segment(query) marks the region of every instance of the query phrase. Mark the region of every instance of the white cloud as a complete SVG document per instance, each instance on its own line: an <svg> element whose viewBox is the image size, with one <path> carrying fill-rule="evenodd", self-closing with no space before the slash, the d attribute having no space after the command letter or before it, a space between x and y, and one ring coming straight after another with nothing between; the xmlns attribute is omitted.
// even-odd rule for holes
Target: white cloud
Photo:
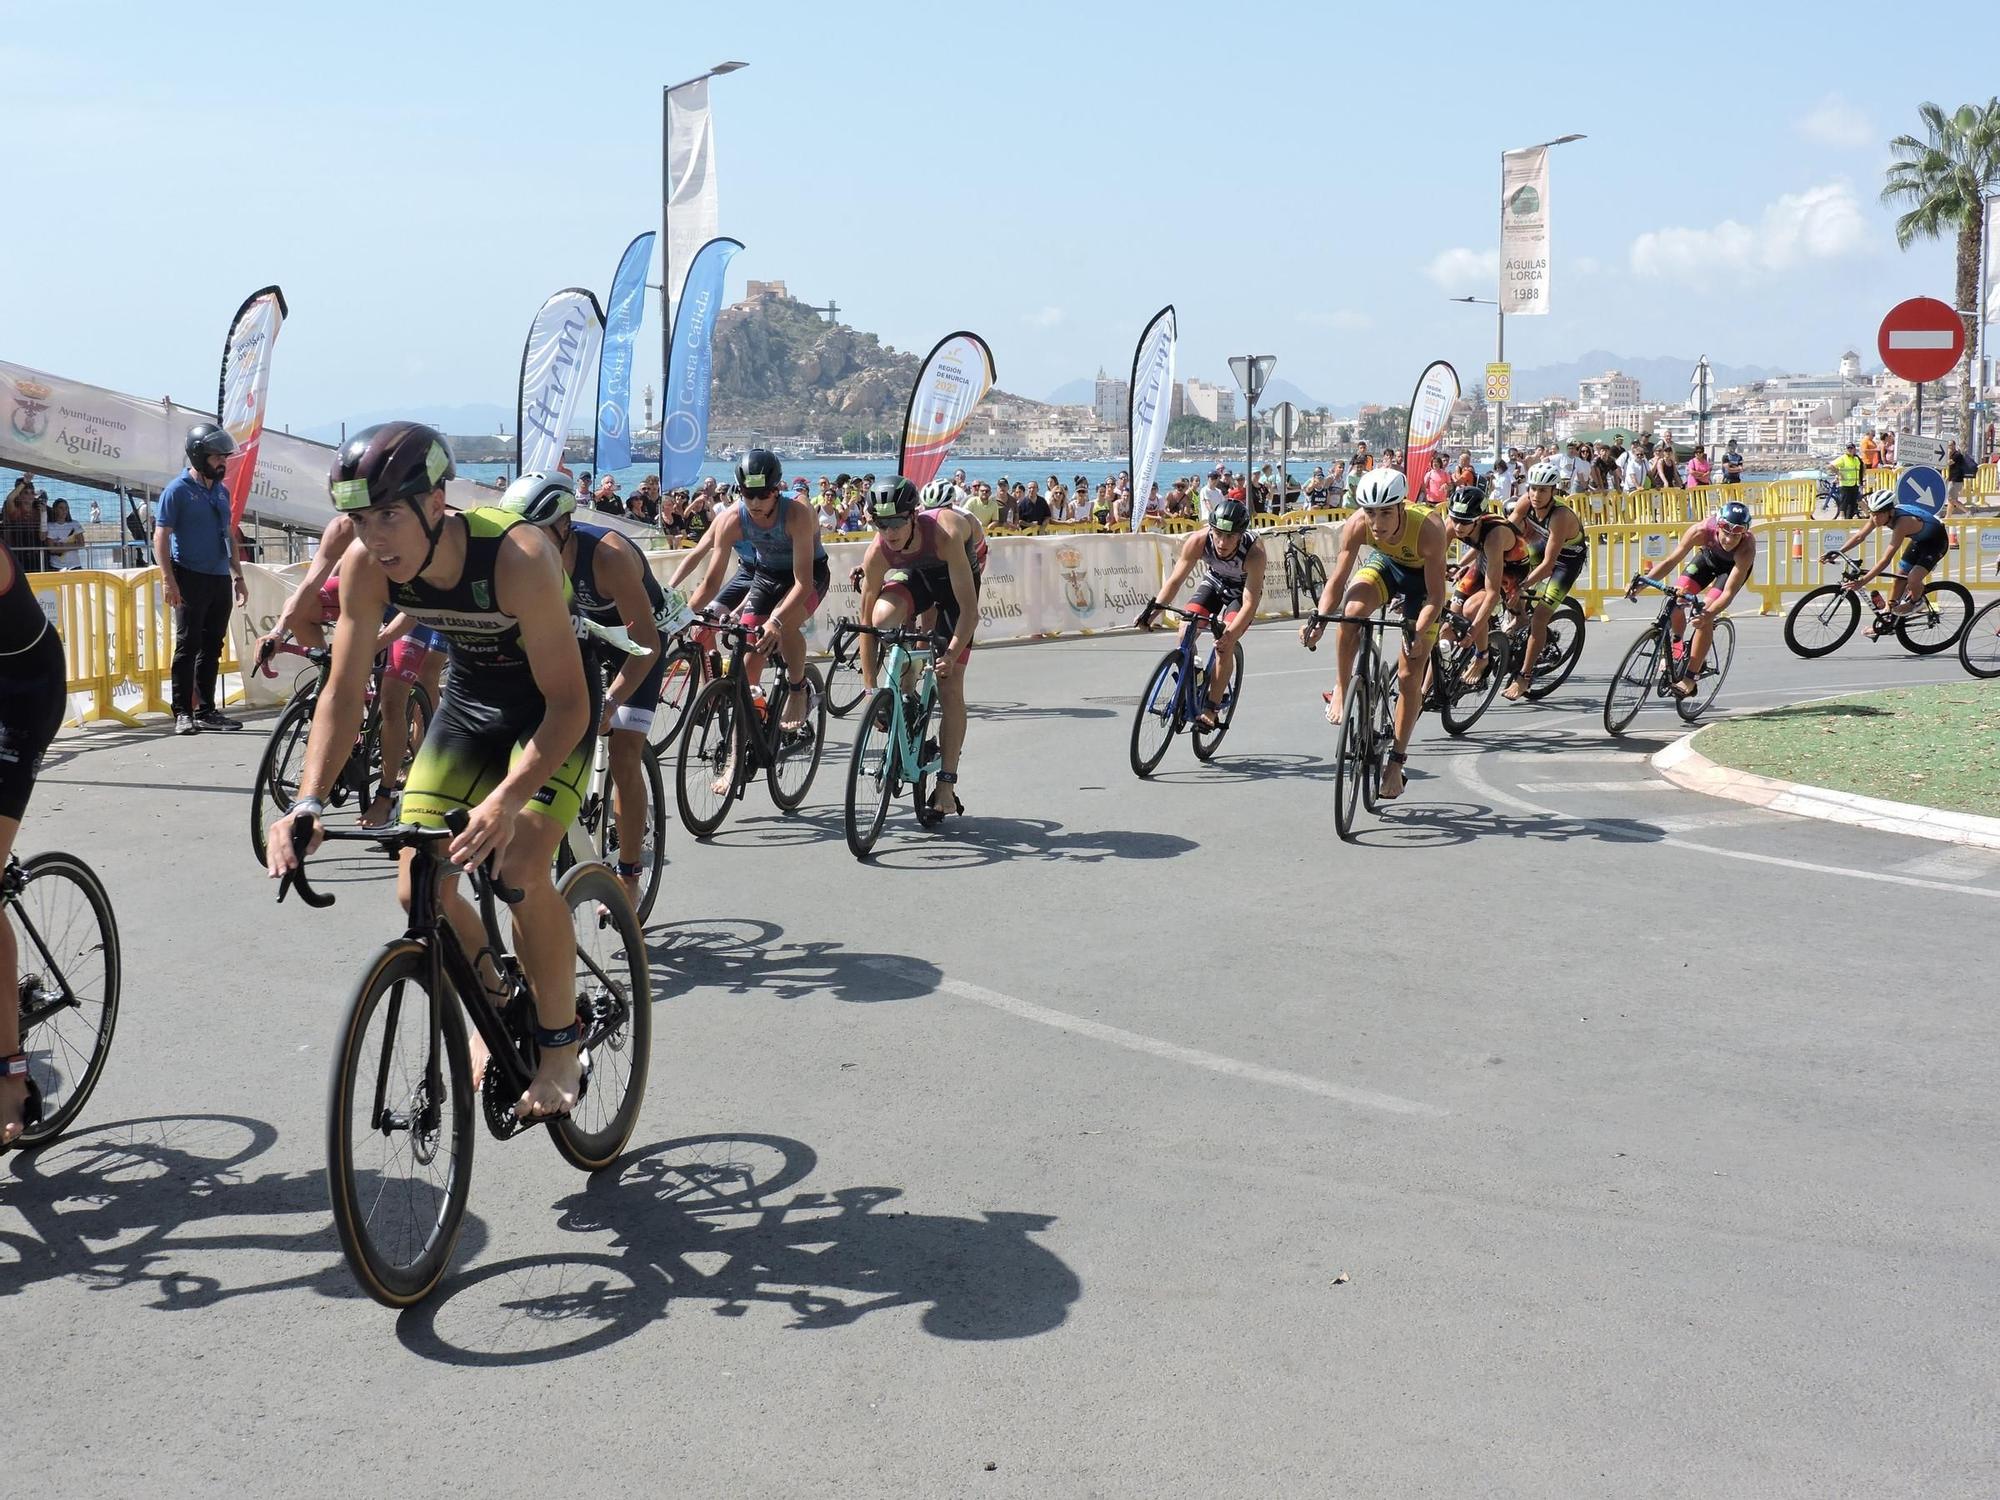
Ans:
<svg viewBox="0 0 2000 1500"><path fill-rule="evenodd" d="M1858 107L1848 104L1837 92L1826 96L1793 125L1797 133L1816 143L1838 148L1860 148L1877 142L1877 133L1867 117Z"/></svg>
<svg viewBox="0 0 2000 1500"><path fill-rule="evenodd" d="M1634 239L1629 256L1631 268L1637 275L1703 281L1718 274L1749 275L1786 271L1814 261L1827 261L1852 256L1864 248L1870 231L1851 185L1836 181L1782 196L1766 207L1756 228L1730 219L1706 229L1674 227L1645 232Z"/></svg>
<svg viewBox="0 0 2000 1500"><path fill-rule="evenodd" d="M1425 274L1444 290L1455 293L1487 290L1497 284L1499 261L1498 248L1476 250L1459 247L1440 252L1426 265Z"/></svg>
<svg viewBox="0 0 2000 1500"><path fill-rule="evenodd" d="M1065 309L1055 306L1045 306L1040 309L1025 315L1025 321L1035 327L1043 329L1052 329L1062 324L1066 319Z"/></svg>
<svg viewBox="0 0 2000 1500"><path fill-rule="evenodd" d="M1328 312L1316 312L1305 315L1305 321L1310 324L1342 331L1360 331L1373 326L1373 320L1365 313L1352 309L1343 308Z"/></svg>
<svg viewBox="0 0 2000 1500"><path fill-rule="evenodd" d="M1596 275L1601 269L1601 264L1595 257L1584 255L1576 258L1571 264L1578 273L1585 275Z"/></svg>

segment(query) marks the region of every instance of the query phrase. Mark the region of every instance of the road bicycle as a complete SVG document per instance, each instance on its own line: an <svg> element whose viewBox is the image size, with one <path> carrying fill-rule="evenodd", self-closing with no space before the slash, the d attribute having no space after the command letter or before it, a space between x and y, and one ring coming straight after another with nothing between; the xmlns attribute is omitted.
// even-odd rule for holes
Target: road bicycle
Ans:
<svg viewBox="0 0 2000 1500"><path fill-rule="evenodd" d="M1726 615L1718 616L1695 692L1681 698L1673 687L1685 673L1685 639L1673 629L1673 616L1685 604L1687 611L1685 626L1690 629L1703 609L1698 593L1686 593L1642 575L1634 583L1661 591L1664 596L1658 617L1631 645L1610 681L1603 716L1606 731L1619 737L1651 698L1669 698L1683 721L1693 723L1713 703L1733 661L1736 635L1733 623Z"/></svg>
<svg viewBox="0 0 2000 1500"><path fill-rule="evenodd" d="M881 628L849 622L842 627L856 637L874 636L880 653L878 679L883 684L869 697L851 753L846 782L844 825L848 847L857 859L867 859L880 835L890 806L906 785L912 789L914 808L920 827L934 827L943 817L932 808L936 776L943 767L940 746L931 732L937 701L935 655L949 644L948 632L921 630L911 625Z"/></svg>
<svg viewBox="0 0 2000 1500"><path fill-rule="evenodd" d="M1446 731L1455 737L1465 734L1493 703L1505 681L1515 675L1515 663L1525 658L1531 633L1533 604L1521 598L1517 589L1508 592L1489 627L1489 655L1486 672L1476 685L1465 684L1464 672L1474 659L1469 623L1461 613L1448 616L1448 624L1458 638L1451 642L1441 637L1434 647L1425 707L1437 711ZM1539 702L1560 687L1572 673L1580 657L1586 632L1585 616L1578 601L1568 597L1551 613L1541 650L1529 676L1525 698Z"/></svg>
<svg viewBox="0 0 2000 1500"><path fill-rule="evenodd" d="M1380 786L1383 769L1395 745L1394 717L1399 691L1397 658L1381 650L1379 634L1392 629L1402 631L1406 648L1414 632L1414 621L1404 617L1325 615L1314 610L1307 623L1354 627L1362 632L1353 671L1346 688L1336 753L1335 820L1341 840L1353 842L1357 808L1364 803L1371 815L1381 812Z"/></svg>
<svg viewBox="0 0 2000 1500"><path fill-rule="evenodd" d="M28 1057L28 1128L12 1145L23 1149L54 1140L78 1115L102 1075L117 1020L122 972L119 934L110 899L97 875L77 856L48 850L23 861L10 855L0 875L0 904L16 938L21 1051Z"/></svg>
<svg viewBox="0 0 2000 1500"><path fill-rule="evenodd" d="M578 813L557 848L556 869L559 875L576 865L592 860L610 866L616 857L628 853L619 843L615 788L610 777L610 736L597 734L594 739L592 771ZM666 809L664 781L658 749L650 739L641 746L641 768L647 801L642 815L643 841L638 857L627 862L641 865L636 914L642 925L651 914L662 882L665 864Z"/></svg>
<svg viewBox="0 0 2000 1500"><path fill-rule="evenodd" d="M1859 624L1864 599L1853 585L1865 571L1858 559L1844 552L1829 550L1821 559L1822 564L1837 564L1842 569L1843 583L1821 585L1802 596L1787 614L1783 630L1785 642L1795 654L1810 659L1827 655L1847 642ZM1928 655L1948 650L1964 636L1974 610L1971 593L1955 581L1932 579L1927 582L1915 607L1902 614L1892 613L1880 589L1871 589L1867 597L1874 619L1871 641L1892 634L1913 654Z"/></svg>
<svg viewBox="0 0 2000 1500"><path fill-rule="evenodd" d="M1958 652L1961 663L1967 672L1977 678L1988 679L2000 677L2000 598L1987 604L1969 620L1959 639Z"/></svg>
<svg viewBox="0 0 2000 1500"><path fill-rule="evenodd" d="M465 829L467 814L454 809L443 831L403 825L384 830L325 829L325 839L372 842L392 857L413 849L408 929L383 947L364 972L345 1014L331 1070L327 1145L332 1213L347 1262L364 1292L386 1306L407 1307L426 1298L443 1279L465 1218L471 1181L475 1089L465 1022L468 1016L490 1053L477 1089L480 1113L490 1133L503 1141L543 1123L559 1155L581 1170L595 1173L615 1161L631 1135L643 1100L650 1062L651 1002L648 961L637 917L616 877L598 863L578 864L557 885L575 928L578 1044L585 1074L572 1114L523 1120L514 1111L539 1061L535 1002L522 964L501 937L495 903L522 899L485 867L471 873L485 940L480 953L497 975L490 988L444 913L440 884L456 871L444 857L444 843ZM337 899L310 887L304 866L310 823L293 830L301 865L282 879L277 900L294 888L309 906L323 909Z"/></svg>
<svg viewBox="0 0 2000 1500"><path fill-rule="evenodd" d="M829 661L825 675L826 693L828 709L836 717L845 718L866 694L866 685L861 673L859 660L860 636L853 620L844 618L837 624L829 649Z"/></svg>
<svg viewBox="0 0 2000 1500"><path fill-rule="evenodd" d="M279 652L303 656L315 669L298 683L272 729L253 780L250 823L251 845L260 866L267 863L267 829L289 812L303 771L313 714L330 675L331 649L297 647L285 634L260 653L252 669L276 678L272 660ZM352 806L357 817L364 816L379 790L398 787L422 740L432 712L431 698L421 683L412 684L405 713L406 745L403 764L391 778L381 765L381 719L379 703L386 653L378 655L368 679L362 725L354 748L323 800L331 811Z"/></svg>
<svg viewBox="0 0 2000 1500"><path fill-rule="evenodd" d="M1179 643L1156 664L1135 712L1130 744L1130 763L1136 775L1145 780L1159 764L1175 736L1184 729L1191 729L1194 754L1203 763L1210 761L1231 726L1244 679L1246 655L1239 641L1231 681L1219 707L1210 703L1207 689L1217 664L1214 646L1203 660L1196 655L1199 638L1205 630L1219 640L1225 629L1221 620L1208 613L1155 604L1151 612L1176 616L1183 622ZM1215 717L1214 728L1204 728L1199 720L1212 711Z"/></svg>
<svg viewBox="0 0 2000 1500"><path fill-rule="evenodd" d="M720 663L717 677L701 689L690 708L677 751L677 803L683 823L696 838L706 839L720 828L732 803L742 797L758 769L765 771L772 800L783 812L794 812L803 802L821 762L827 712L824 685L817 667L809 664L804 672L806 709L802 719L790 728L783 724L788 693L782 684L785 668L781 658L777 663L780 684L769 704L761 687L751 683L743 670L752 631L734 620L709 620L708 625L728 647L728 657Z"/></svg>
<svg viewBox="0 0 2000 1500"><path fill-rule="evenodd" d="M1295 620L1302 615L1301 602L1303 597L1308 609L1316 608L1326 584L1326 573L1324 561L1302 544L1300 538L1311 533L1312 527L1285 530L1286 547L1283 556L1284 577L1290 600L1291 615Z"/></svg>

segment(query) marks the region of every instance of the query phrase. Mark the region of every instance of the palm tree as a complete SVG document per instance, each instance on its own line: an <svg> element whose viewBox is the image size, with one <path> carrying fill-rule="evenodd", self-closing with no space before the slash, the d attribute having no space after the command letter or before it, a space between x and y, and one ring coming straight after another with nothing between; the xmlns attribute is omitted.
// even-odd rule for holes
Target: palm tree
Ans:
<svg viewBox="0 0 2000 1500"><path fill-rule="evenodd" d="M1889 143L1896 159L1888 169L1880 200L1906 206L1894 225L1899 248L1907 249L1918 240L1956 237L1956 306L1967 319L1964 365L1961 371L1959 433L1970 434L1974 378L1972 365L1983 290L1978 281L1988 199L2000 193L2000 96L1982 106L1964 105L1949 116L1932 102L1919 107L1927 138L1900 135Z"/></svg>

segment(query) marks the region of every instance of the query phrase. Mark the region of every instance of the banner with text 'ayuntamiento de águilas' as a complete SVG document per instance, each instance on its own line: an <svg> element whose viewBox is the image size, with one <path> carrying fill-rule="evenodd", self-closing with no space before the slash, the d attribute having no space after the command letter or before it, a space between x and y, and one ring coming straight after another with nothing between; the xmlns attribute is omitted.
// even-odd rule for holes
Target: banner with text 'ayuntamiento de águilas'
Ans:
<svg viewBox="0 0 2000 1500"><path fill-rule="evenodd" d="M907 408L899 471L920 488L936 475L957 436L962 432L977 405L995 382L992 354L982 337L962 330L945 338L932 350L920 370Z"/></svg>

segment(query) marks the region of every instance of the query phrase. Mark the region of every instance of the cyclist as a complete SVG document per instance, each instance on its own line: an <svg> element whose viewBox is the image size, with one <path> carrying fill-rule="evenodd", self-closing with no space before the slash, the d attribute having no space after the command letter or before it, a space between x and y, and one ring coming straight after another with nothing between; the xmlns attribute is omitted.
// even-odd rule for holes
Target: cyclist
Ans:
<svg viewBox="0 0 2000 1500"><path fill-rule="evenodd" d="M1627 585L1626 599L1637 598L1640 578L1663 579L1670 570L1689 558L1675 586L1685 594L1700 593L1702 606L1684 654L1678 641L1684 616L1677 606L1672 617L1676 659L1682 670L1672 687L1676 698L1686 698L1698 691L1698 678L1707 655L1715 623L1745 585L1757 558L1757 541L1750 529L1751 511L1743 501L1727 501L1708 519L1687 528L1672 553Z"/></svg>
<svg viewBox="0 0 2000 1500"><path fill-rule="evenodd" d="M1250 527L1249 510L1242 500L1224 499L1210 510L1205 527L1188 535L1157 595L1147 604L1136 622L1140 629L1150 630L1159 609L1172 603L1187 575L1199 564L1203 575L1188 603L1188 613L1221 619L1224 629L1217 643L1215 672L1207 687L1207 705L1198 722L1203 729L1215 729L1236 661L1236 649L1255 617L1255 601L1261 599L1268 555L1261 538Z"/></svg>
<svg viewBox="0 0 2000 1500"><path fill-rule="evenodd" d="M1886 530L1889 534L1882 544L1880 558L1873 567L1842 585L1856 592L1883 573L1896 560L1897 576L1893 597L1866 634L1872 639L1885 631L1883 617L1893 621L1910 613L1922 599L1925 582L1949 549L1949 533L1944 521L1923 507L1897 501L1895 488L1886 488L1869 495L1867 522L1828 557L1852 551L1858 558L1861 542L1874 531ZM1901 543L1901 559L1896 559L1897 544Z"/></svg>
<svg viewBox="0 0 2000 1500"><path fill-rule="evenodd" d="M525 894L512 909L515 940L535 997L539 1056L535 1076L515 1107L524 1120L568 1113L580 1087L572 920L551 879L555 847L579 810L596 716L594 681L584 670L558 550L545 533L500 510L449 511L443 489L456 470L444 437L426 425L398 420L362 430L337 453L329 478L332 503L352 518L358 538L341 560L343 613L373 620L390 604L440 631L450 643L450 673L440 707L406 781L402 816L418 826L439 827L452 809L470 812L469 825L450 842L449 858L466 869L492 856L504 880ZM297 864L290 837L295 819L320 820L322 800L358 730L373 641L359 632L336 634L331 675L315 717L294 809L270 831L269 870L276 878ZM442 891L443 907L469 953L485 949L484 929L454 879ZM413 850L402 858L399 897L409 905Z"/></svg>
<svg viewBox="0 0 2000 1500"><path fill-rule="evenodd" d="M585 644L587 669L608 679L596 730L609 738L609 773L614 795L618 855L613 868L637 907L645 862L625 857L643 852L648 804L642 753L661 697L665 668L660 625L666 614L666 597L637 548L623 534L609 528L573 519L578 497L567 475L526 472L511 482L498 508L547 531L558 547L578 615L606 627L621 627L641 651L632 653L592 636Z"/></svg>
<svg viewBox="0 0 2000 1500"><path fill-rule="evenodd" d="M1338 555L1312 618L1300 628L1301 641L1314 648L1335 610L1348 617L1367 618L1391 598L1400 600L1404 617L1414 623L1398 661L1399 694L1395 712L1395 743L1382 774L1381 798L1391 801L1403 793L1408 744L1421 711L1423 682L1446 588L1445 556L1449 542L1443 522L1425 506L1408 503L1408 484L1400 469L1386 465L1366 472L1355 487L1356 513L1338 528ZM1345 693L1359 647L1356 629L1343 629L1337 642L1336 689L1327 696L1327 718L1336 725L1341 721ZM1373 546L1357 571L1356 560L1364 541Z"/></svg>
<svg viewBox="0 0 2000 1500"><path fill-rule="evenodd" d="M965 811L956 791L967 720L964 673L979 620L978 595L980 576L977 522L948 506L922 510L917 488L898 473L879 480L867 493L867 513L877 532L864 555L860 615L879 629L895 628L935 608L939 630L949 633L949 643L938 650L933 661L940 710L939 743L942 764L933 794L932 808L945 816ZM878 660L872 637L862 637L861 672L868 691L876 690Z"/></svg>
<svg viewBox="0 0 2000 1500"><path fill-rule="evenodd" d="M11 855L43 755L60 726L67 703L65 651L61 639L30 590L23 567L4 542L0 540L0 869ZM0 913L0 1151L41 1119L41 1090L30 1073L19 1027L18 952L13 920Z"/></svg>
<svg viewBox="0 0 2000 1500"><path fill-rule="evenodd" d="M1539 661L1550 621L1581 573L1588 557L1588 540L1578 513L1555 497L1562 476L1555 462L1544 459L1529 469L1525 494L1514 503L1508 522L1520 532L1528 547L1531 565L1521 583L1521 593L1533 604L1527 648L1503 694L1510 701L1520 701L1525 694L1533 664Z"/></svg>
<svg viewBox="0 0 2000 1500"><path fill-rule="evenodd" d="M950 480L938 481L934 480L922 488L919 496L921 508L927 512L947 507L957 511L975 527L974 545L975 573L982 577L988 557L988 542L985 529L970 507L969 497L962 486Z"/></svg>
<svg viewBox="0 0 2000 1500"><path fill-rule="evenodd" d="M1518 583L1527 570L1529 553L1523 531L1504 517L1487 512L1485 490L1477 484L1461 485L1453 491L1447 513L1449 535L1469 548L1469 555L1458 571L1456 590L1474 652L1461 677L1466 685L1475 686L1483 680L1490 665L1489 638L1491 617L1501 601L1503 590ZM1443 626L1443 635L1455 641L1458 634L1451 618Z"/></svg>
<svg viewBox="0 0 2000 1500"><path fill-rule="evenodd" d="M774 652L782 654L786 691L779 721L785 729L797 729L807 716L804 624L814 613L831 585L826 550L820 539L813 507L783 494L781 461L768 449L750 449L735 470L740 500L716 520L708 572L687 603L694 613L725 597L724 570L731 554L742 558L737 578L745 581L741 618L746 627L763 629L753 641L746 668L753 683L761 676L765 660Z"/></svg>
<svg viewBox="0 0 2000 1500"><path fill-rule="evenodd" d="M422 683L435 707L446 657L445 639L437 632L392 611L376 637L375 654L389 654L377 691L383 776L381 784L361 820L366 827L388 823L400 787L394 783L412 749L407 743L408 705L414 684ZM272 631L257 641L253 660L264 663L287 631L307 649L325 648L325 628L340 619L338 565L356 536L352 521L339 514L326 527L312 562L282 607Z"/></svg>

